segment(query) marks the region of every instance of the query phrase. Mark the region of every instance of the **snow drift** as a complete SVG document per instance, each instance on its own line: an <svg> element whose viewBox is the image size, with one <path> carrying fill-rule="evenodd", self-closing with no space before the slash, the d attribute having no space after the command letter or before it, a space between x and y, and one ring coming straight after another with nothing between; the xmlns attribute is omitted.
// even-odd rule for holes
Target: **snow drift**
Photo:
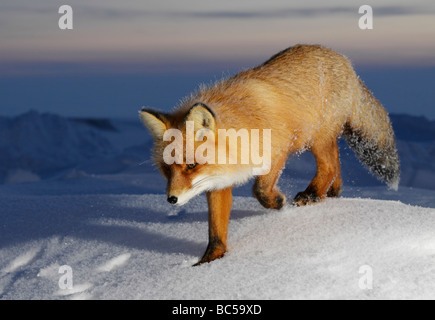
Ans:
<svg viewBox="0 0 435 320"><path fill-rule="evenodd" d="M207 246L207 208L205 197L194 198L181 212L173 212L161 194L92 194L91 189L85 194L78 194L82 188L77 184L65 194L61 194L68 185L59 186L49 195L37 195L35 183L23 188L0 187L1 226L0 241L0 298L5 299L301 299L374 299L435 298L435 209L412 206L395 201L350 198L328 199L324 204L300 208L287 207L280 211L266 211L251 197L235 197L229 232L229 251L224 258L198 267L191 267L201 256ZM59 282L62 275L58 270L65 265L72 269L73 285L71 289L60 289ZM97 181L120 185L107 177L89 179L81 183L99 189ZM365 275L362 267L372 269L372 288L361 285ZM422 196L419 191L405 191L417 198ZM128 177L124 177L123 183L128 184ZM379 195L379 189L371 193Z"/></svg>

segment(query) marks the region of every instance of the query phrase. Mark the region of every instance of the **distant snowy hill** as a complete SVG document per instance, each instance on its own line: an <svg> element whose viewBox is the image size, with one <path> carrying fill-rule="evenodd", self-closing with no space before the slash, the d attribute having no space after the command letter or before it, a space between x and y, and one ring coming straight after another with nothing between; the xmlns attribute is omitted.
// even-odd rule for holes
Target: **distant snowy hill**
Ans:
<svg viewBox="0 0 435 320"><path fill-rule="evenodd" d="M32 181L54 177L60 174L71 174L71 172L91 173L108 173L119 172L137 164L136 160L141 156L135 150L136 146L142 145L143 155L147 154L146 147L146 134L143 130L139 132L139 124L130 124L126 125L121 121L116 121L116 127L112 120L104 119L70 119L51 114L42 114L32 111L14 118L0 118L0 183L7 183L24 182L27 178ZM134 155L132 160L131 153Z"/></svg>

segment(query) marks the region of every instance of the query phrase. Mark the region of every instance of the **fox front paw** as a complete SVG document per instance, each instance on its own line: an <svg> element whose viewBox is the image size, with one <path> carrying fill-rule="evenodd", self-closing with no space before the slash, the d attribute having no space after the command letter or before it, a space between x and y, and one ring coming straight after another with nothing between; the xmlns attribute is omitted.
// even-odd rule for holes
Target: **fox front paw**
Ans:
<svg viewBox="0 0 435 320"><path fill-rule="evenodd" d="M267 194L259 192L255 192L254 194L257 199L263 207L270 209L280 209L285 205L286 201L286 197L280 192L277 191L270 194Z"/></svg>
<svg viewBox="0 0 435 320"><path fill-rule="evenodd" d="M209 243L209 244L205 253L201 259L200 261L199 261L195 264L192 266L198 266L204 263L208 263L223 257L226 251L226 246L219 241L214 242L216 243Z"/></svg>

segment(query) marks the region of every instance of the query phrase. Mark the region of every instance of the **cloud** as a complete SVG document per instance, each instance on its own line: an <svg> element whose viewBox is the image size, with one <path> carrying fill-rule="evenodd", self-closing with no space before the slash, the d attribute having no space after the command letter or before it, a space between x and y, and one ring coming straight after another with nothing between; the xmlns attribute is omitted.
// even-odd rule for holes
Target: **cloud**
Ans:
<svg viewBox="0 0 435 320"><path fill-rule="evenodd" d="M282 8L271 10L245 10L237 11L225 10L183 11L181 10L177 11L171 10L159 11L139 9L126 9L102 8L83 6L79 9L82 14L91 15L111 19L126 19L145 16L163 18L182 18L229 19L267 19L290 18L296 18L300 17L307 18L314 18L322 16L344 14L351 14L358 15L359 6L354 6L350 7L346 6L306 8ZM374 15L379 17L388 16L416 15L431 14L435 14L435 7L395 6L372 6Z"/></svg>
<svg viewBox="0 0 435 320"><path fill-rule="evenodd" d="M236 19L250 19L265 18L269 19L274 18L302 17L308 17L329 14L346 13L355 12L355 8L341 7L336 7L334 8L311 8L281 9L274 10L256 11L220 11L198 12L193 12L189 14L193 17L204 18Z"/></svg>
<svg viewBox="0 0 435 320"><path fill-rule="evenodd" d="M114 19L118 20L127 19L132 19L140 17L175 18L179 18L226 19L267 19L290 18L312 18L329 15L348 14L358 14L359 6L343 6L300 8L293 8L283 7L271 10L209 10L198 11L190 10L161 10L145 9L141 7L129 7L119 8L102 5L90 5L86 3L72 5L75 14L100 19ZM372 6L374 16L395 16L410 15L435 14L435 6L431 7L401 6ZM33 14L50 14L57 13L57 9L51 6L32 3L25 6L18 4L0 4L0 15Z"/></svg>
<svg viewBox="0 0 435 320"><path fill-rule="evenodd" d="M183 13L191 17L222 19L256 19L261 18L265 19L284 18L289 18L306 17L306 18L340 14L358 14L359 7L353 7L338 6L334 7L301 8L283 8L274 10L254 11L208 11ZM435 12L434 8L427 8L392 6L384 6L382 7L372 6L374 15L379 16L415 15L426 14L430 14Z"/></svg>

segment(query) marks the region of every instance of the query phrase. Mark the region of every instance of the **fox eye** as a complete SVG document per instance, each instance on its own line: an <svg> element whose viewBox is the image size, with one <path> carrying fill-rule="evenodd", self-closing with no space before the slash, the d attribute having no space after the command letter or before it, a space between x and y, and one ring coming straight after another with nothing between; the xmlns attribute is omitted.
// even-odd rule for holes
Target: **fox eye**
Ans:
<svg viewBox="0 0 435 320"><path fill-rule="evenodd" d="M197 165L197 163L193 164L187 164L186 172L188 170L194 169Z"/></svg>

